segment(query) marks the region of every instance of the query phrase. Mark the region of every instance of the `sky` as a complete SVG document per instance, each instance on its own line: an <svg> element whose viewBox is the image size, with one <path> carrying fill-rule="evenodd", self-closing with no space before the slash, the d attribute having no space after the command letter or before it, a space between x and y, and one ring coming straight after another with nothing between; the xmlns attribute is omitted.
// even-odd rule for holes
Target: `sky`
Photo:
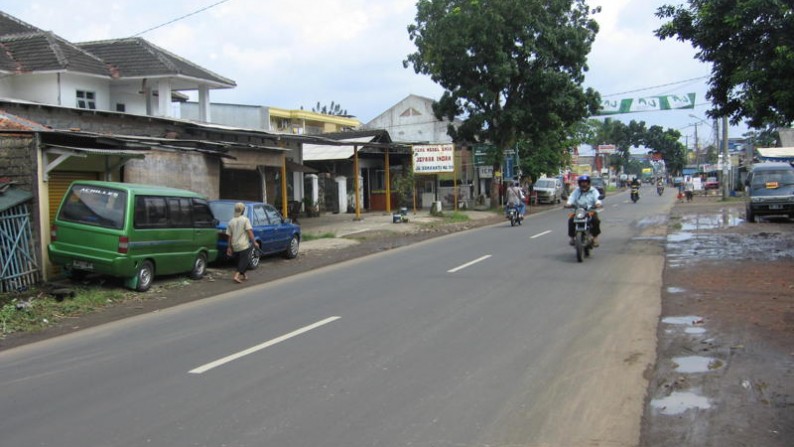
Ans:
<svg viewBox="0 0 794 447"><path fill-rule="evenodd" d="M406 30L416 17L415 0L42 0L0 0L0 11L75 43L139 35L156 45L236 82L235 89L211 91L211 101L310 110L318 104L329 106L333 102L365 124L410 94L438 99L444 91L426 76L416 74L411 66L403 68L403 61L416 49ZM714 141L713 122L705 117L710 105L705 96L711 67L694 59L695 51L689 43L669 39L661 42L652 32L664 23L654 15L657 8L666 3L679 4L682 0L587 0L591 7L601 6L601 12L593 16L601 27L588 58L589 67L584 86L598 90L604 99L690 93L696 93L695 109L625 114L612 117L627 122L635 120L681 131L683 142L693 148L696 130L701 147ZM745 126L729 127L729 137L739 137L747 130Z"/></svg>

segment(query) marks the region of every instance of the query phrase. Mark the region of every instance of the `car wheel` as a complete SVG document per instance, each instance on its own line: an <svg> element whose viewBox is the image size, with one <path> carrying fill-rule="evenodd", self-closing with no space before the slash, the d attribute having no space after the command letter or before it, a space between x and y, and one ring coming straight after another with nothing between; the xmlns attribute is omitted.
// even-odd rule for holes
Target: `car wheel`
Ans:
<svg viewBox="0 0 794 447"><path fill-rule="evenodd" d="M261 259L261 253L258 248L254 247L251 251L251 253L248 268L250 270L255 270L259 267Z"/></svg>
<svg viewBox="0 0 794 447"><path fill-rule="evenodd" d="M756 217L751 208L747 206L746 211L746 220L751 223L756 223Z"/></svg>
<svg viewBox="0 0 794 447"><path fill-rule="evenodd" d="M194 261L194 265L192 270L190 274L190 279L198 280L202 278L206 272L207 264L207 256L204 252L199 253Z"/></svg>
<svg viewBox="0 0 794 447"><path fill-rule="evenodd" d="M148 291L152 284L154 276L154 264L150 261L147 260L142 262L140 266L136 275L137 283L135 290L139 292L144 292Z"/></svg>
<svg viewBox="0 0 794 447"><path fill-rule="evenodd" d="M300 240L298 235L294 235L290 241L287 249L284 253L285 258L290 259L294 259L298 254L299 250Z"/></svg>

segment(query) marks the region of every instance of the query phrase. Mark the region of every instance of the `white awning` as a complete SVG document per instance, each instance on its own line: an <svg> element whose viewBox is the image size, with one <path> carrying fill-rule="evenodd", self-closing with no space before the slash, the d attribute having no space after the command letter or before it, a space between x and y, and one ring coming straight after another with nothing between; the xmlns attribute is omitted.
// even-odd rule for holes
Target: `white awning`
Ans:
<svg viewBox="0 0 794 447"><path fill-rule="evenodd" d="M329 145L303 144L303 161L341 160L351 158L354 153L354 145ZM340 142L363 143L373 142L374 136L364 137L340 140Z"/></svg>

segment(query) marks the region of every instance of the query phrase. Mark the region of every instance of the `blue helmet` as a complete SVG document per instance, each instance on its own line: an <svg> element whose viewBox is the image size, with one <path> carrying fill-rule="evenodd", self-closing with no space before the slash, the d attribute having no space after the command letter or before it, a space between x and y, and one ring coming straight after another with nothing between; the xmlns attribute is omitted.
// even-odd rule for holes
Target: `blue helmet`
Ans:
<svg viewBox="0 0 794 447"><path fill-rule="evenodd" d="M590 176L585 174L578 177L577 183L580 184L584 182L590 183L591 181L591 180Z"/></svg>

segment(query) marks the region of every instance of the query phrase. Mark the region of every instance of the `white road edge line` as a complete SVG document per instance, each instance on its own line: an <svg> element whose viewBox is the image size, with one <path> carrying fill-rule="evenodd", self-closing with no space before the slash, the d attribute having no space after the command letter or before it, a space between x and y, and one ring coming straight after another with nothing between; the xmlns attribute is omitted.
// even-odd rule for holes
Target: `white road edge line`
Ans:
<svg viewBox="0 0 794 447"><path fill-rule="evenodd" d="M235 360L251 354L284 341L288 339L312 330L341 318L340 316L333 316L276 338L261 344L206 364L189 371L190 374L201 374L215 368Z"/></svg>
<svg viewBox="0 0 794 447"><path fill-rule="evenodd" d="M491 257L491 255L486 255L479 258L464 264L452 269L447 271L447 273L454 273L465 268L475 264Z"/></svg>
<svg viewBox="0 0 794 447"><path fill-rule="evenodd" d="M547 230L547 231L542 232L538 234L531 236L530 239L534 239L550 233L551 233L551 230Z"/></svg>

